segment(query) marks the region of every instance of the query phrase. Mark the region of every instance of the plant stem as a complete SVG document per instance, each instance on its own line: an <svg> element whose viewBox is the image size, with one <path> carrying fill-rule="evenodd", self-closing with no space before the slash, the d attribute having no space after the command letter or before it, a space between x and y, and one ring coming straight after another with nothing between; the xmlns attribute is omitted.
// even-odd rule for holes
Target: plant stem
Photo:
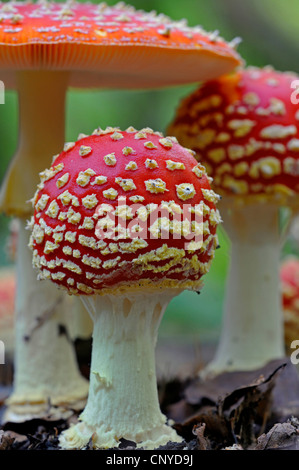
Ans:
<svg viewBox="0 0 299 470"><path fill-rule="evenodd" d="M5 420L16 421L22 421L26 419L56 413L59 417L60 409L76 408L83 409L88 391L88 381L81 376L77 363L74 347L68 336L68 325L72 312L67 311L70 305L66 294L49 281L38 281L36 272L32 269L32 254L27 245L29 234L25 227L24 219L20 226L17 256L17 287L15 307L15 356L14 389L12 394L7 401L8 408L6 413Z"/></svg>
<svg viewBox="0 0 299 470"><path fill-rule="evenodd" d="M32 198L39 180L39 173L51 165L52 156L60 152L63 148L65 129L65 100L68 81L68 72L36 71L19 71L17 75L17 86L19 98L19 140L18 149L10 165L1 188L0 197L0 210L9 215L20 216L30 216L32 208L28 201Z"/></svg>
<svg viewBox="0 0 299 470"><path fill-rule="evenodd" d="M217 374L225 371L257 369L273 359L283 357L284 353L283 338L283 321L279 277L281 243L279 229L279 209L276 205L271 206L262 203L257 205L245 205L241 207L229 209L227 205L220 210L224 221L224 226L231 240L231 260L228 278L222 329L217 351L214 359L205 369L204 374Z"/></svg>
<svg viewBox="0 0 299 470"><path fill-rule="evenodd" d="M65 100L69 73L52 71L19 71L17 75L17 87L19 98L19 146L6 175L0 194L0 209L7 214L19 217L21 226L18 240L16 310L15 318L16 324L14 391L7 401L8 408L5 418L14 421L23 421L26 417L41 416L53 411L53 407L82 407L82 401L87 398L88 383L79 373L73 346L65 334L60 333L68 328L66 311L69 307L68 297L49 282L38 282L32 267L32 255L28 247L28 236L25 230L25 218L32 214L32 206L28 202L33 196L39 181L39 173L51 165L53 155L61 151L63 147L65 128Z"/></svg>
<svg viewBox="0 0 299 470"><path fill-rule="evenodd" d="M149 448L155 448L170 441L180 441L181 439L172 428L166 425L166 417L161 413L158 398L155 367L155 348L160 321L169 302L178 292L168 292L136 293L127 295L94 297L94 307L91 312L94 319L93 344L89 395L86 407L80 417L79 423L63 433L60 442L62 448L81 448L87 444L92 436L92 443L95 448L109 448L117 446L121 438L136 442L139 447Z"/></svg>

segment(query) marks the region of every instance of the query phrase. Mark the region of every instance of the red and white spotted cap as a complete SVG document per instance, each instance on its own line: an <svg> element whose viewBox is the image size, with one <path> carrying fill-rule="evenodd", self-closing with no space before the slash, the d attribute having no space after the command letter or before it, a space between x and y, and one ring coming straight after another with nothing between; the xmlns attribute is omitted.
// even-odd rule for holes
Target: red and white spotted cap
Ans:
<svg viewBox="0 0 299 470"><path fill-rule="evenodd" d="M136 10L120 1L114 6L109 6L105 3L94 4L69 1L61 3L43 0L36 3L16 1L0 2L0 57L1 79L7 85L14 86L14 70L70 70L70 82L72 86L100 86L110 88L142 88L167 86L209 79L231 71L242 61L234 48L237 42L227 43L215 33L207 33L200 27L188 27L185 21L176 22L164 15Z"/></svg>
<svg viewBox="0 0 299 470"><path fill-rule="evenodd" d="M198 160L204 163L208 173L213 179L213 186L220 194L228 196L233 195L235 201L250 199L269 200L283 204L298 204L299 180L299 104L292 97L294 93L294 83L299 77L290 72L278 72L269 66L262 69L251 67L206 83L181 103L174 120L168 129L181 143L196 151Z"/></svg>
<svg viewBox="0 0 299 470"><path fill-rule="evenodd" d="M91 136L83 136L76 142L66 143L63 152L56 157L51 167L40 174L41 182L33 199L34 214L29 225L32 231L30 245L33 251L33 264L39 271L39 277L49 279L76 295L118 292L143 288L176 288L199 290L202 284L201 276L208 271L218 243L215 229L221 220L215 205L220 197L211 189L204 167L195 160L193 152L179 145L174 137L165 137L149 128L138 131L131 127L124 132L116 128L96 129Z"/></svg>

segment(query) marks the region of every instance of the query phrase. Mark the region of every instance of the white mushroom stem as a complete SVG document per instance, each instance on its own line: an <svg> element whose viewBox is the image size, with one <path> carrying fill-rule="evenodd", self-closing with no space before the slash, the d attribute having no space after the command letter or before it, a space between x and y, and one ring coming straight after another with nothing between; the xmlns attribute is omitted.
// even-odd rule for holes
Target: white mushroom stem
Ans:
<svg viewBox="0 0 299 470"><path fill-rule="evenodd" d="M224 220L224 226L231 240L231 256L224 309L222 330L216 354L211 363L207 365L202 375L212 375L227 371L243 370L254 370L277 358L283 357L284 353L283 332L283 320L279 276L281 240L279 226L279 210L278 206L260 203L256 205L244 205L230 209L227 200L226 205L221 208L221 214Z"/></svg>
<svg viewBox="0 0 299 470"><path fill-rule="evenodd" d="M49 281L38 281L36 272L32 269L32 254L28 246L29 233L25 228L25 219L20 225L16 263L17 279L15 326L15 362L14 389L12 394L7 401L7 409L4 421L16 422L35 417L49 415L61 417L65 409L83 409L88 393L88 381L81 376L77 363L74 347L68 336L68 327L69 317L72 312L68 312L69 305L68 296Z"/></svg>
<svg viewBox="0 0 299 470"><path fill-rule="evenodd" d="M19 102L19 140L18 149L10 165L1 188L0 197L0 211L4 212L9 215L19 216L27 216L31 214L32 208L28 202L32 197L39 180L39 173L51 165L52 156L60 152L63 147L65 130L65 100L68 81L68 72L36 71L22 71L16 73Z"/></svg>
<svg viewBox="0 0 299 470"><path fill-rule="evenodd" d="M79 422L61 434L60 447L68 449L83 448L92 438L92 443L95 448L109 448L118 446L121 438L136 442L139 448L153 449L170 441L181 441L181 439L171 427L166 424L166 417L161 413L158 398L155 365L155 348L160 321L169 302L179 291L168 290L119 295L115 296L110 295L90 297L94 304L89 307L94 319L93 341L89 395L86 407L79 418Z"/></svg>

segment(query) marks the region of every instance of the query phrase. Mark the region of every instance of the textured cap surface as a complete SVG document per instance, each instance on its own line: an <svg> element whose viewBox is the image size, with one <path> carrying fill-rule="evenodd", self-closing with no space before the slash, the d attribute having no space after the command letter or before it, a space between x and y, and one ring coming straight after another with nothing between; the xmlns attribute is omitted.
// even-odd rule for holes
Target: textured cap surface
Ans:
<svg viewBox="0 0 299 470"><path fill-rule="evenodd" d="M269 67L262 69L247 67L249 68L207 83L183 101L169 130L183 144L196 151L198 159L203 162L209 175L214 178L213 186L220 194L233 195L245 200L248 196L263 200L270 198L280 203L298 204L299 180L299 104L291 99L293 91L292 84L299 77L294 74L278 72Z"/></svg>
<svg viewBox="0 0 299 470"><path fill-rule="evenodd" d="M1 79L7 84L14 85L14 77L10 72L16 70L46 69L53 70L72 70L71 81L72 86L94 85L111 88L119 87L126 88L158 87L204 80L229 72L240 63L240 58L234 48L214 33L210 34L198 27L188 27L184 21L175 22L164 16L137 10L120 2L112 8L104 3L96 4L75 2L59 3L43 1L35 4L30 2L0 2L0 55Z"/></svg>
<svg viewBox="0 0 299 470"><path fill-rule="evenodd" d="M41 182L33 199L34 215L29 225L32 231L30 244L33 250L33 265L39 269L41 278L48 278L76 294L107 293L121 289L156 288L179 288L198 289L201 285L201 276L208 271L217 243L216 228L221 219L215 205L219 198L210 187L209 180L202 165L198 164L190 151L180 146L174 138L166 137L147 128L137 132L133 127L121 132L118 128L109 128L105 130L97 129L93 135L83 137L76 142L66 144L64 150L54 161L51 168L41 173Z"/></svg>

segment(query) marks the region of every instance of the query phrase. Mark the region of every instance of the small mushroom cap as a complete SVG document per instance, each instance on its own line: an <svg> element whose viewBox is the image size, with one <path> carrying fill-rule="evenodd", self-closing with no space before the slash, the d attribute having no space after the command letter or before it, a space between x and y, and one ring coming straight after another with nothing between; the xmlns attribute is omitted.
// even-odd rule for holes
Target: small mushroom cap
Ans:
<svg viewBox="0 0 299 470"><path fill-rule="evenodd" d="M270 200L279 204L299 205L299 104L291 99L294 89L292 85L298 76L290 72L278 72L269 66L262 69L251 67L206 83L183 101L168 131L175 135L181 143L196 151L198 160L204 162L208 173L214 179L213 186L218 193L228 196L234 196L235 201L257 200L261 201Z"/></svg>
<svg viewBox="0 0 299 470"><path fill-rule="evenodd" d="M104 4L80 3L75 1L60 3L46 1L34 3L13 1L0 3L0 56L1 78L7 86L15 86L13 70L69 70L71 74L70 78L72 86L98 86L112 88L142 88L168 86L208 79L231 71L242 61L232 45L227 43L215 33L208 33L199 27L188 27L184 21L176 22L165 16L137 10L120 2L114 6Z"/></svg>
<svg viewBox="0 0 299 470"><path fill-rule="evenodd" d="M282 262L280 272L281 291L284 316L284 333L285 345L289 348L293 340L299 340L299 259L294 256L289 256Z"/></svg>
<svg viewBox="0 0 299 470"><path fill-rule="evenodd" d="M51 168L41 173L41 182L33 199L34 215L29 225L32 231L30 245L33 251L33 264L39 271L39 277L50 279L74 294L81 295L98 293L102 294L142 288L177 288L198 290L201 286L201 276L209 270L217 243L216 229L221 220L215 205L219 198L211 189L204 167L197 162L191 152L177 143L176 138L166 137L148 128L137 131L133 127L121 132L118 128L107 128L106 130L96 129L91 136L84 137L66 148L54 161Z"/></svg>

